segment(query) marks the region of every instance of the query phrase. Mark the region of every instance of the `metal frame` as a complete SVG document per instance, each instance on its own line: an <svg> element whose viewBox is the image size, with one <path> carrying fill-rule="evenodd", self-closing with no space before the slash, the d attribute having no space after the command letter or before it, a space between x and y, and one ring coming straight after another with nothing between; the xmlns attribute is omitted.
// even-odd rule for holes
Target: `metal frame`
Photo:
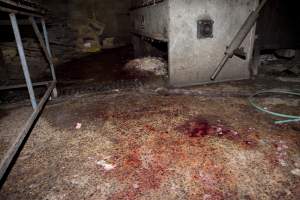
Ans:
<svg viewBox="0 0 300 200"><path fill-rule="evenodd" d="M20 59L22 68L25 78L26 84L8 86L4 86L0 87L0 90L16 89L21 88L27 87L29 93L31 104L33 108L33 112L20 133L1 161L0 166L0 188L4 181L3 181L6 177L14 159L18 156L17 155L29 134L32 127L34 123L38 118L42 110L45 105L51 94L55 97L57 97L56 81L57 83L55 72L52 56L50 48L47 30L45 21L42 14L45 14L45 10L38 6L38 5L26 0L24 5L8 0L0 0L0 11L8 13L13 30ZM24 15L29 17L29 21L31 24L49 64L51 69L52 81L48 81L35 83L32 83L25 54L19 29L16 14ZM41 100L38 103L34 92L33 86L41 86L46 84L48 88ZM41 33L36 22L36 18L40 18L43 31L43 36Z"/></svg>
<svg viewBox="0 0 300 200"><path fill-rule="evenodd" d="M164 1L165 0L148 0L144 2L140 2L136 4L138 5L133 5L133 7L129 9L132 10L130 11L146 7L155 5Z"/></svg>
<svg viewBox="0 0 300 200"><path fill-rule="evenodd" d="M22 14L33 16L39 16L41 17L46 14L47 10L43 8L42 7L42 6L36 3L26 0L22 0L22 2L18 2L10 0L0 0L0 10L6 12Z"/></svg>

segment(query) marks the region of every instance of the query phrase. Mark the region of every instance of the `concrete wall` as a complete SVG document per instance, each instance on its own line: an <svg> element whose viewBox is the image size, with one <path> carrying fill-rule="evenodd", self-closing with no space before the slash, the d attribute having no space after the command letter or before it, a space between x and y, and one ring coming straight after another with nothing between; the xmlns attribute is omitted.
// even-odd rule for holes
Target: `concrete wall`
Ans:
<svg viewBox="0 0 300 200"><path fill-rule="evenodd" d="M226 47L230 42L250 13L257 5L257 1L251 0L174 0L169 0L169 16L170 20L169 29L169 65L170 81L171 85L180 86L191 85L210 82L210 76L220 61L224 53ZM252 49L254 37L254 28L242 45L248 54L248 59L245 61L235 57L228 62L216 81L221 81L243 79L249 78L249 67L252 54ZM197 39L197 20L209 16L214 22L214 37L205 39Z"/></svg>
<svg viewBox="0 0 300 200"><path fill-rule="evenodd" d="M129 37L130 24L129 15L130 4L130 0L121 0L123 1L117 0L69 0L68 4L68 8L69 16L72 20L81 21L85 21L85 19L94 19L104 24L105 24L105 29L103 34L107 36L114 37Z"/></svg>
<svg viewBox="0 0 300 200"><path fill-rule="evenodd" d="M66 1L54 0L50 1L44 0L43 4L51 11L51 17L49 21L50 25L49 36L51 41L52 41L59 46L54 48L58 48L56 53L53 54L59 57L66 56L65 50L67 51L67 55L78 57L78 53L85 52L85 41L90 39L94 48L86 51L97 51L103 48L103 41L106 38L114 37L115 46L119 46L130 43L130 18L129 16L130 0L67 0ZM63 60L69 60L66 58L58 59ZM94 45L95 43L99 43L99 45ZM61 50L65 48L63 52Z"/></svg>

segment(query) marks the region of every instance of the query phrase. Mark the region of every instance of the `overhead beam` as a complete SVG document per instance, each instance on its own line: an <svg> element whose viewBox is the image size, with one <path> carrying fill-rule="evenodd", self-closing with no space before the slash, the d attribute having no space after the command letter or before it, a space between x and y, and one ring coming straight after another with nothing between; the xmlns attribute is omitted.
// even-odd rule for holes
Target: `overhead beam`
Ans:
<svg viewBox="0 0 300 200"><path fill-rule="evenodd" d="M0 3L1 7L6 7L14 10L18 10L23 11L30 12L43 15L44 14L46 13L46 9L43 9L39 4L27 1L22 2L24 3L20 3L10 0L0 0Z"/></svg>

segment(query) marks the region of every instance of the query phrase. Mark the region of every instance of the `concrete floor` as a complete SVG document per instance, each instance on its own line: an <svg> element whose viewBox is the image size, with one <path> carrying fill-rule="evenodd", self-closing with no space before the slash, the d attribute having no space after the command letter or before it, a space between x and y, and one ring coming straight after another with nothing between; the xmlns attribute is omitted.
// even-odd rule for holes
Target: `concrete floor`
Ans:
<svg viewBox="0 0 300 200"><path fill-rule="evenodd" d="M194 87L192 91L205 91L207 95L161 95L149 90L140 88L133 90L116 91L106 94L91 94L77 98L51 102L47 106L27 142L0 193L0 199L41 199L45 200L76 199L187 199L300 199L300 142L299 123L279 126L273 124L274 118L256 111L248 103L247 98L235 94L251 93L260 88L274 87L276 84L265 84L246 81L218 85ZM0 130L1 150L2 155L20 125L26 118L29 107L1 110ZM300 99L290 98L283 100L277 97L260 99L258 100L273 110L300 113ZM77 122L82 124L81 129L76 129ZM282 83L276 83L284 87L291 87ZM217 94L232 94L227 96Z"/></svg>

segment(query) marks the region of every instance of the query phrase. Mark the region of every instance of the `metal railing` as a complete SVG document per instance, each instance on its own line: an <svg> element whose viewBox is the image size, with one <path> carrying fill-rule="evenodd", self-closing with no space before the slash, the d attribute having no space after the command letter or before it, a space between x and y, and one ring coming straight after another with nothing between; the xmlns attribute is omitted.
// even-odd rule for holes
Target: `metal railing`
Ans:
<svg viewBox="0 0 300 200"><path fill-rule="evenodd" d="M4 0L0 0L0 11L8 13L10 21L13 31L21 64L25 79L26 84L5 86L1 86L0 90L15 89L20 88L27 87L29 93L31 104L33 108L33 112L23 128L12 145L2 159L0 165L0 187L2 186L12 164L14 159L17 157L18 153L21 149L23 143L25 143L34 123L38 118L42 110L50 96L52 94L54 98L57 97L56 78L54 66L51 52L49 42L48 35L44 18L44 10L39 7L39 5L33 3L27 0L18 1ZM31 24L40 44L48 62L51 70L52 80L50 81L36 83L32 83L24 50L17 19L17 14L28 16L28 19ZM48 86L47 90L40 101L38 102L35 95L33 86L39 86L44 85ZM43 34L41 34L36 22L37 18L41 21Z"/></svg>

